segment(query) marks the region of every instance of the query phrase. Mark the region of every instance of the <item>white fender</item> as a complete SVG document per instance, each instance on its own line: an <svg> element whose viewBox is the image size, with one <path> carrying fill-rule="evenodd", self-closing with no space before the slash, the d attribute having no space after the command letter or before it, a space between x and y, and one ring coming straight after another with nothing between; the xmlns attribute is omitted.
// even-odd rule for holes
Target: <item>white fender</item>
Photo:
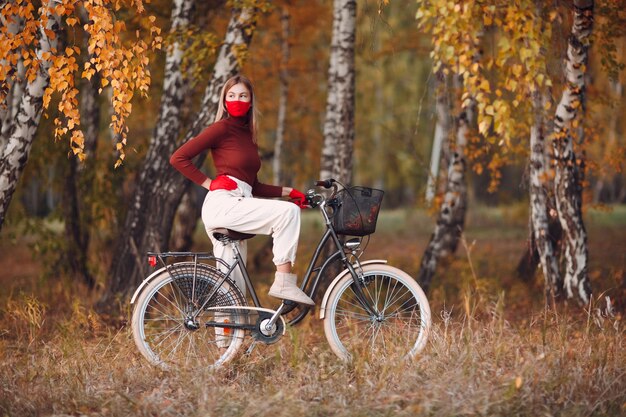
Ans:
<svg viewBox="0 0 626 417"><path fill-rule="evenodd" d="M347 268L340 273L336 276L329 286L324 296L320 309L320 319L324 319L326 307L328 300L330 294L334 288L342 278L346 275L350 273ZM387 260L378 259L376 260L370 260L364 261L359 264L362 266L366 265L379 264L387 264ZM358 264L353 264L353 266L358 272Z"/></svg>
<svg viewBox="0 0 626 417"><path fill-rule="evenodd" d="M166 268L164 267L154 272L146 278L143 281L136 290L133 295L130 302L131 306L135 301L137 297L141 292L146 285L153 279L164 271L167 272Z"/></svg>

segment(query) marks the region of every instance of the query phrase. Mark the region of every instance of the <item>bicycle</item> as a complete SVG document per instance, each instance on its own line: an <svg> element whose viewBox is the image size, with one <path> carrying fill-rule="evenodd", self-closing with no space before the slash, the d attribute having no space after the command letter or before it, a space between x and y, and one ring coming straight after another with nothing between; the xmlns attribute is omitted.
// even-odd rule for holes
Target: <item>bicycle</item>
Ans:
<svg viewBox="0 0 626 417"><path fill-rule="evenodd" d="M139 350L151 363L167 367L174 364L194 363L216 368L233 359L241 347L246 334L251 335L255 342L270 344L277 342L285 333L285 326L298 324L313 309L284 299L276 310L265 308L261 305L238 248L238 242L255 236L226 229L214 230L214 237L234 247L235 259L232 264L209 253L187 252L149 252L148 257L153 268L159 261L162 266L144 280L134 293L130 303L134 306L131 323L134 340ZM430 308L424 292L411 276L383 260L360 260L365 248L361 249L363 238L374 232L383 191L364 187L338 188L336 180L316 181L316 186L332 190L329 196L309 190L306 195L307 205L320 209L326 228L311 258L300 288L314 300L325 270L335 262L340 262L344 268L330 283L321 302L319 317L323 320L325 335L332 351L342 360L349 360L356 355L368 354L378 356L396 355L411 359L425 347L431 324ZM253 305L248 305L248 300L230 277L235 268L240 268ZM323 249L331 241L335 251L328 256L322 256ZM296 315L287 322L284 317L289 313ZM221 264L227 272L220 271L216 264ZM181 257L192 258L186 261L175 261Z"/></svg>

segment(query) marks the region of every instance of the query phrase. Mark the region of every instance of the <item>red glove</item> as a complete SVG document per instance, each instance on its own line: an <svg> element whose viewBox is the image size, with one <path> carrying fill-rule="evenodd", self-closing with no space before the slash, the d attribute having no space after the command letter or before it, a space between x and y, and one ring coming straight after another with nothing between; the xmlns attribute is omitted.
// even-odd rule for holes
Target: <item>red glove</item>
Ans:
<svg viewBox="0 0 626 417"><path fill-rule="evenodd" d="M309 207L306 200L306 196L301 192L294 188L289 194L289 198L291 198L293 203L297 205L301 208L307 208Z"/></svg>
<svg viewBox="0 0 626 417"><path fill-rule="evenodd" d="M210 191L218 190L222 189L228 191L237 189L237 183L226 175L220 175L211 181L209 187Z"/></svg>

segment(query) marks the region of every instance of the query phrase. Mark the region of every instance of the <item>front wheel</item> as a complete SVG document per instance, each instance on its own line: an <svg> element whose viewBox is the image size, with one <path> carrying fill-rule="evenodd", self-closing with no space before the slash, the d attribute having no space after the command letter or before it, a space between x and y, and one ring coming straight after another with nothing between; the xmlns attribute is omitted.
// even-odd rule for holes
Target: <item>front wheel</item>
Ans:
<svg viewBox="0 0 626 417"><path fill-rule="evenodd" d="M187 366L218 367L232 359L240 348L244 337L243 327L228 327L228 324L245 325L247 316L237 307L246 305L245 299L236 285L229 279L225 279L222 273L211 265L182 262L173 264L150 282L136 300L131 322L134 340L139 350L151 363L166 367ZM216 289L219 282L223 283Z"/></svg>
<svg viewBox="0 0 626 417"><path fill-rule="evenodd" d="M412 358L425 347L431 324L431 315L428 301L423 291L413 278L401 270L387 265L363 265L362 272L362 293L374 311L372 315L362 304L355 294L353 277L349 274L344 277L332 288L327 300L324 318L324 328L326 337L333 352L343 360L350 360L355 357Z"/></svg>

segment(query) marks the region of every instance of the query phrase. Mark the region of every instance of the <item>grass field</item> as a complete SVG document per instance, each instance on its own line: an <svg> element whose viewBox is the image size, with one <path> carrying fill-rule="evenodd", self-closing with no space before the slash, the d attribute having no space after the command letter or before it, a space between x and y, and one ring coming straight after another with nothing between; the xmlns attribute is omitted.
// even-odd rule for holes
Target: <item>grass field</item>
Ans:
<svg viewBox="0 0 626 417"><path fill-rule="evenodd" d="M239 357L230 367L213 372L193 367L165 372L146 363L136 350L124 319L111 321L96 314L90 306L96 297L64 278L44 276L40 261L33 260L26 245L31 237L0 243L0 355L0 416L58 415L117 416L458 416L466 415L577 416L626 415L626 342L623 326L626 262L626 206L607 211L591 210L586 213L591 261L589 271L594 291L594 302L588 309L567 302L552 310L544 310L542 277L530 282L520 281L514 271L527 239L527 214L522 207L472 209L462 245L454 258L442 267L433 284L430 298L434 324L428 346L413 363L356 360L349 364L340 363L328 348L319 319L310 316L301 326L289 329L286 337L274 346L257 346L250 355ZM377 232L369 243L366 258L384 258L415 276L434 221L419 210L382 212ZM298 268L302 271L321 224L313 213L305 214ZM271 273L264 269L256 271L261 292L268 286ZM605 296L610 294L617 310L614 316L605 314ZM198 249L207 249L209 245L198 232ZM251 243L251 255L264 241L260 237Z"/></svg>

